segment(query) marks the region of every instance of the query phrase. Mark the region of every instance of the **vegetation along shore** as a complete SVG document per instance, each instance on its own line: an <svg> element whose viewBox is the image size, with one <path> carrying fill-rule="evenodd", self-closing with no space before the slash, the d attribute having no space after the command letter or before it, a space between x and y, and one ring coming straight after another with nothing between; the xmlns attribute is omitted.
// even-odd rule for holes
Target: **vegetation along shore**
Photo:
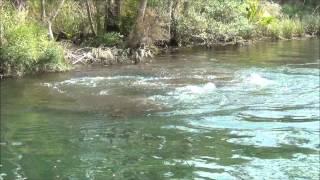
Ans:
<svg viewBox="0 0 320 180"><path fill-rule="evenodd" d="M115 0L111 1L93 0L7 0L0 0L0 11L0 75L5 77L14 76L21 76L25 74L43 72L56 72L70 70L77 64L101 64L105 65L120 64L135 64L149 59L169 47L201 46L208 48L218 45L239 45L261 39L268 39L277 40L320 36L320 3L316 0L278 0L274 1L260 0L171 0Z"/></svg>

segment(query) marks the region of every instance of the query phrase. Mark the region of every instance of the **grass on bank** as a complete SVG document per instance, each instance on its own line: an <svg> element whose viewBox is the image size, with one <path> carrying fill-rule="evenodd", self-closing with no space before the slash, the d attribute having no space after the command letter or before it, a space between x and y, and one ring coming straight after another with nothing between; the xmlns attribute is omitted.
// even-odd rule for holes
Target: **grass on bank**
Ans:
<svg viewBox="0 0 320 180"><path fill-rule="evenodd" d="M278 20L267 25L261 27L260 31L263 36L270 37L273 39L291 39L295 37L301 37L305 35L305 29L301 21L300 20L288 19L281 19L283 20Z"/></svg>

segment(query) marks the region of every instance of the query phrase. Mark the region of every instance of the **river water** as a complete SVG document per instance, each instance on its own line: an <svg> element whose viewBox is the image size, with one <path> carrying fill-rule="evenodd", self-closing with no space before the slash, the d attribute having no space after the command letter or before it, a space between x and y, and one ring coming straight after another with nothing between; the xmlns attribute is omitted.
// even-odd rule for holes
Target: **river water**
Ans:
<svg viewBox="0 0 320 180"><path fill-rule="evenodd" d="M182 49L177 52L158 57L148 64L106 67L92 67L66 73L40 75L1 81L1 170L0 179L22 179L27 178L32 180L63 179L77 180L88 179L149 179L272 179L319 179L320 158L319 131L319 85L319 39L299 41L263 42L254 45L235 48L221 48L208 50L194 49Z"/></svg>

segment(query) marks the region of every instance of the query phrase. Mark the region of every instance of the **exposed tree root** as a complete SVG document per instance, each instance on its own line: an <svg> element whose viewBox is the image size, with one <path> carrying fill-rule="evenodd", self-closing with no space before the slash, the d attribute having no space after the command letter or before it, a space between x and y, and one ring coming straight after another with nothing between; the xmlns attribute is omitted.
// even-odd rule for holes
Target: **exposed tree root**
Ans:
<svg viewBox="0 0 320 180"><path fill-rule="evenodd" d="M113 47L114 48L104 47L100 47L96 48L92 47L85 47L83 48L66 48L65 53L65 57L69 62L69 63L73 65L78 64L101 64L105 65L122 64L137 64L137 63L150 61L153 56L154 53L151 48L125 49L120 49Z"/></svg>

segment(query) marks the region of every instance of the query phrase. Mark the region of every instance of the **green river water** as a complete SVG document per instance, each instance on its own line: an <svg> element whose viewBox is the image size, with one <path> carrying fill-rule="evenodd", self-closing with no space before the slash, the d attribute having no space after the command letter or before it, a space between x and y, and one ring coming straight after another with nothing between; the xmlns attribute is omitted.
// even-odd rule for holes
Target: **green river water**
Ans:
<svg viewBox="0 0 320 180"><path fill-rule="evenodd" d="M105 67L90 67L70 72L30 76L20 79L1 80L1 150L0 179L19 179L42 180L58 179L67 180L89 180L120 179L145 180L168 179L220 179L224 180L241 179L319 179L320 158L319 107L319 64L319 39L273 42L261 42L253 45L236 48L223 48L207 50L195 49L185 49L155 58L151 63L146 64Z"/></svg>

